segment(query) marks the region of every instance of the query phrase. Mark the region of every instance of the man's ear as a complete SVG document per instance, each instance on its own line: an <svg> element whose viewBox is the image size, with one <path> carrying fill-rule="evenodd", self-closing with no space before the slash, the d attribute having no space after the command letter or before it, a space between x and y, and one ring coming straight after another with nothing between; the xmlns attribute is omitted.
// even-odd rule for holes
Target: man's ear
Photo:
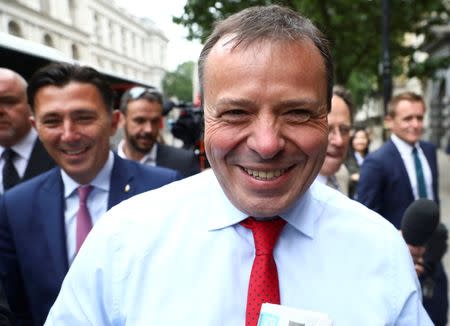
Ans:
<svg viewBox="0 0 450 326"><path fill-rule="evenodd" d="M119 110L120 114L118 127L120 128L124 128L125 126L125 119L126 119L125 115L121 112Z"/></svg>
<svg viewBox="0 0 450 326"><path fill-rule="evenodd" d="M384 119L384 124L386 128L390 130L392 125L392 120L393 120L391 116L390 115L386 115Z"/></svg>
<svg viewBox="0 0 450 326"><path fill-rule="evenodd" d="M30 121L32 126L36 129L36 121L34 116L32 114L29 118Z"/></svg>
<svg viewBox="0 0 450 326"><path fill-rule="evenodd" d="M112 136L116 133L120 120L120 118L121 114L119 110L113 110L112 114L111 115L111 136Z"/></svg>

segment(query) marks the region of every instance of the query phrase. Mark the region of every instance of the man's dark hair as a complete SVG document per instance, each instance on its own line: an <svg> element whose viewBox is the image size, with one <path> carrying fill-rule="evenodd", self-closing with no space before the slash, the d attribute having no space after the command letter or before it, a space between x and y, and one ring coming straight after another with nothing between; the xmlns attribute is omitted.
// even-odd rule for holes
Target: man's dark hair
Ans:
<svg viewBox="0 0 450 326"><path fill-rule="evenodd" d="M320 52L323 59L326 71L327 85L327 106L329 111L331 107L331 102L333 82L333 66L332 57L328 42L323 33L316 28L310 20L296 12L288 8L275 5L269 6L259 6L251 7L232 15L226 19L218 23L204 45L199 58L198 67L202 101L203 100L204 76L205 62L213 46L225 35L231 35L232 37L229 42L234 42L233 50L239 46L247 47L253 44L266 40L276 42L311 40Z"/></svg>
<svg viewBox="0 0 450 326"><path fill-rule="evenodd" d="M352 96L350 91L343 86L341 85L335 85L333 88L333 95L335 95L341 98L347 106L348 107L350 112L351 122L353 122L353 115L355 108Z"/></svg>
<svg viewBox="0 0 450 326"><path fill-rule="evenodd" d="M138 88L142 88L143 92L139 96L135 97L130 93L132 89L125 91L121 97L119 109L126 116L129 102L134 101L141 99L144 99L152 103L156 103L160 104L161 108L161 114L163 114L163 99L162 94L155 89L146 88L142 87L136 87Z"/></svg>
<svg viewBox="0 0 450 326"><path fill-rule="evenodd" d="M34 112L34 102L36 93L42 88L48 86L52 86L63 87L72 82L76 82L90 84L96 87L100 93L104 103L110 113L113 111L115 93L111 86L104 76L100 74L97 70L87 66L81 66L76 64L62 63L52 63L41 68L34 73L29 82L27 90L28 100L33 112Z"/></svg>

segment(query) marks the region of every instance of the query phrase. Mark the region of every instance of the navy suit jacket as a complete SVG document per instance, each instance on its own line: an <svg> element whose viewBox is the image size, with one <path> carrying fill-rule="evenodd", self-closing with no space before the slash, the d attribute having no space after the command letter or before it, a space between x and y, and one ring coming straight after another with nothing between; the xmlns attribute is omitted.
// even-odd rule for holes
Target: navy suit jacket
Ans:
<svg viewBox="0 0 450 326"><path fill-rule="evenodd" d="M29 162L26 168L21 182L28 180L42 173L47 171L55 166L55 162L53 160L47 152L40 140L37 138L33 147L30 157Z"/></svg>
<svg viewBox="0 0 450 326"><path fill-rule="evenodd" d="M59 166L13 188L4 194L0 201L0 276L3 282L10 306L18 321L16 325L43 325L47 315L58 294L64 278L69 268L66 247L64 212L63 184ZM108 209L122 201L142 192L160 187L173 181L181 179L181 175L176 171L164 168L145 166L136 162L122 159L115 155L111 178Z"/></svg>
<svg viewBox="0 0 450 326"><path fill-rule="evenodd" d="M400 228L403 215L408 206L414 201L414 197L412 187L404 164L400 154L390 138L384 145L377 150L367 155L360 170L360 177L357 188L357 200L369 208L377 212L392 223L395 227ZM420 145L428 162L431 169L434 197L439 204L438 189L438 173L436 148L433 144L421 141Z"/></svg>
<svg viewBox="0 0 450 326"><path fill-rule="evenodd" d="M193 151L166 145L162 144L158 144L157 150L156 161L156 165L165 167L179 171L184 177L188 177L195 174L200 172L200 164L198 158Z"/></svg>

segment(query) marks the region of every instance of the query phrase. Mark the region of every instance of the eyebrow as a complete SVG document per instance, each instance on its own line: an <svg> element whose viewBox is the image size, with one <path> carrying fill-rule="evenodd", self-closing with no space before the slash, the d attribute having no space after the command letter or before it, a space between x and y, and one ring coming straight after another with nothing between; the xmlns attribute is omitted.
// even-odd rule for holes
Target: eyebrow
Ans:
<svg viewBox="0 0 450 326"><path fill-rule="evenodd" d="M276 103L275 108L298 107L318 107L320 102L316 100L306 98L304 99L295 99L287 100ZM237 98L227 98L227 97L219 100L216 105L219 106L238 106L251 107L255 107L258 105L254 101L245 99Z"/></svg>

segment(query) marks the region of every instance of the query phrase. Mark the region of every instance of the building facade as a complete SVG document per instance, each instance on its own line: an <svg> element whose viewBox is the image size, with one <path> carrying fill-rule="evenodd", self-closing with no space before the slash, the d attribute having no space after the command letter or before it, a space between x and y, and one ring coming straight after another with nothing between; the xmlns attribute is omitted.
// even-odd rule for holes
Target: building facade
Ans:
<svg viewBox="0 0 450 326"><path fill-rule="evenodd" d="M108 1L104 0L0 0L0 31L55 48L70 58L110 73L139 81L160 88L167 69L166 56L168 40L164 34L151 20L134 17L116 4L113 0Z"/></svg>

